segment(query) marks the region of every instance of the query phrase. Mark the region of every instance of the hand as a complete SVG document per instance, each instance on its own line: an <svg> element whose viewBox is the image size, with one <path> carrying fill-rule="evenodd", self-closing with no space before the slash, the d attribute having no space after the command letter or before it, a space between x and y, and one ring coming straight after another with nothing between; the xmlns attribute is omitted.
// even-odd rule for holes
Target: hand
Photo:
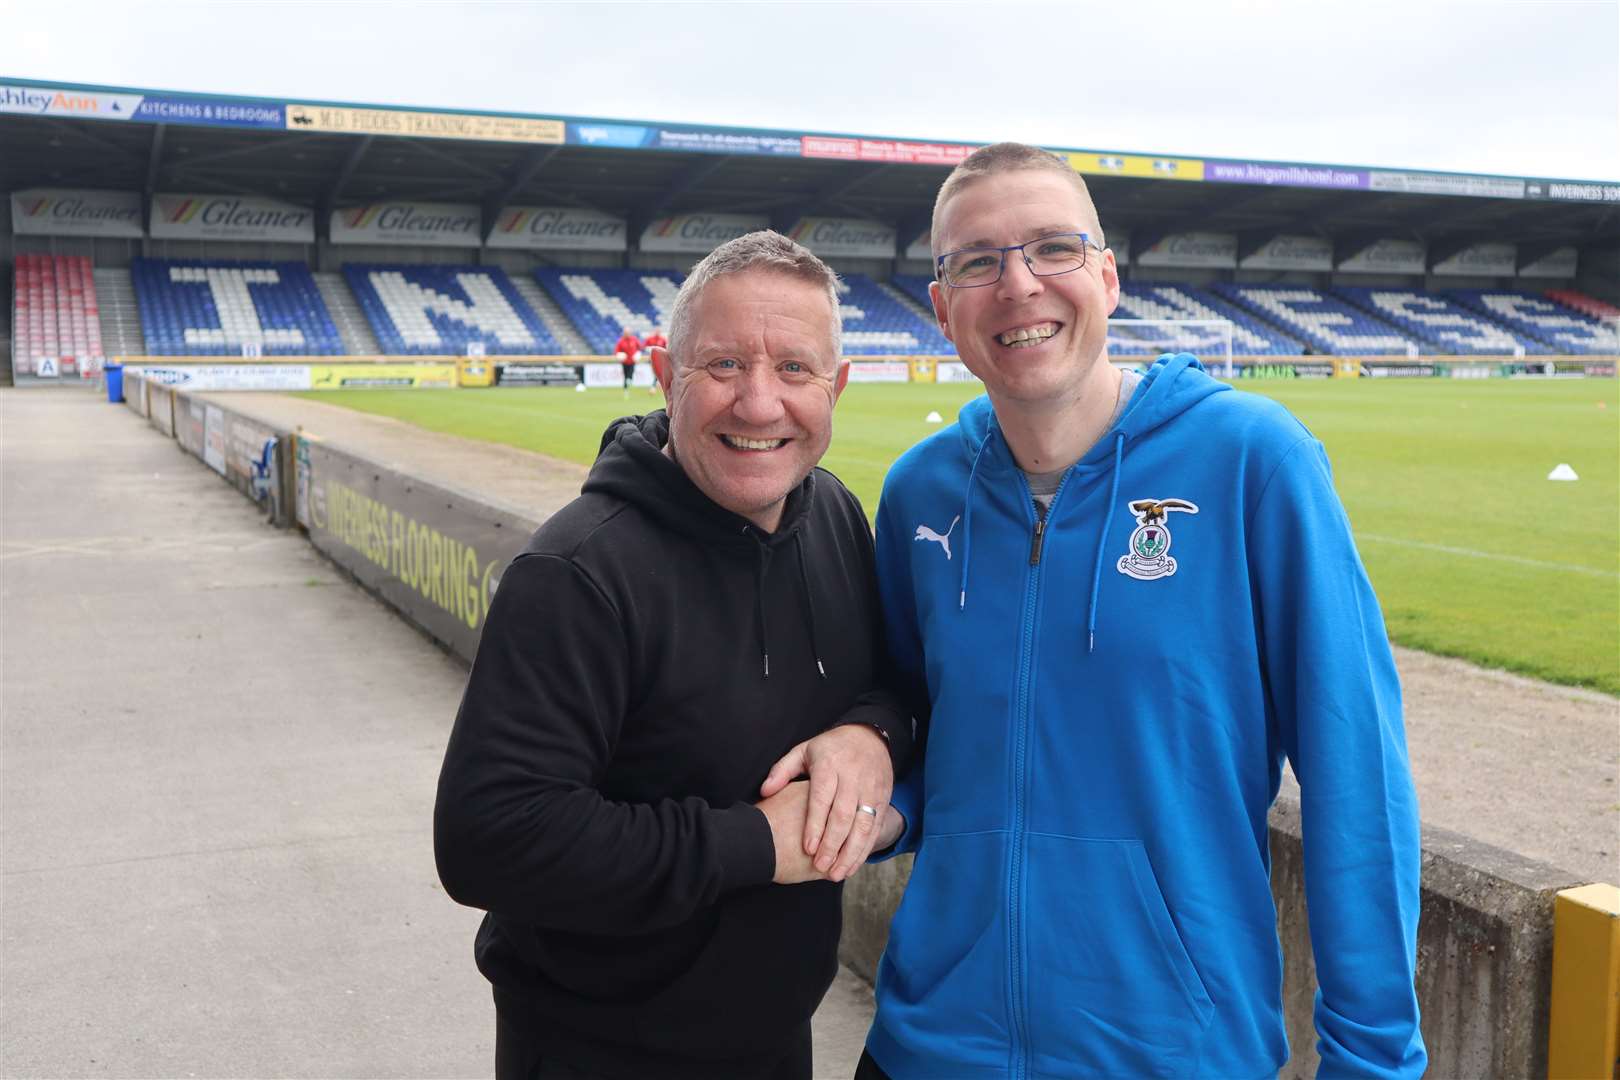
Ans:
<svg viewBox="0 0 1620 1080"><path fill-rule="evenodd" d="M875 844L878 816L884 813L892 790L893 772L887 744L875 730L862 724L843 724L794 747L770 769L760 793L768 799L800 775L809 775L809 793L803 825L803 853L814 858L814 867L832 881L842 881L863 863ZM876 809L876 814L856 810L861 804Z"/></svg>
<svg viewBox="0 0 1620 1080"><path fill-rule="evenodd" d="M906 827L906 819L892 804L884 808L881 821L873 849L880 851L891 847L898 842Z"/></svg>
<svg viewBox="0 0 1620 1080"><path fill-rule="evenodd" d="M775 852L775 869L772 881L777 884L794 884L821 879L825 876L817 871L801 842L805 809L808 803L810 783L801 781L786 784L777 792L755 805L765 814L770 825Z"/></svg>

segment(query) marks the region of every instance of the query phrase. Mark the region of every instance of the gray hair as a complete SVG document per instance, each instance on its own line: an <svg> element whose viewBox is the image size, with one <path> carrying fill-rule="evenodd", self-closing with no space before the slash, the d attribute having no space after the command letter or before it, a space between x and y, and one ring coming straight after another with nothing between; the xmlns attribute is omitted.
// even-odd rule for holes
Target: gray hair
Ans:
<svg viewBox="0 0 1620 1080"><path fill-rule="evenodd" d="M941 211L947 202L966 187L987 176L1014 171L1045 171L1063 176L1076 190L1088 220L1082 223L1095 231L1092 239L1105 248L1106 243L1089 190L1084 180L1063 157L1038 147L1014 142L1004 142L980 148L957 165L942 184L935 201L930 238L932 252L936 257L941 254L939 228Z"/></svg>
<svg viewBox="0 0 1620 1080"><path fill-rule="evenodd" d="M669 347L672 357L685 348L692 312L702 291L717 278L749 271L760 270L783 274L824 288L830 307L832 356L835 361L841 358L841 326L836 273L805 247L772 230L760 230L737 237L719 246L695 265L680 287L669 316Z"/></svg>

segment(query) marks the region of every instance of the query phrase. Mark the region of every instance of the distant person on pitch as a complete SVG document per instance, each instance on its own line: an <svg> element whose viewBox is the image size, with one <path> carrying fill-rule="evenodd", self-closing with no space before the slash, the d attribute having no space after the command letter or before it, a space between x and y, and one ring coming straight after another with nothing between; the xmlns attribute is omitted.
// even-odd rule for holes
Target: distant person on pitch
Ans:
<svg viewBox="0 0 1620 1080"><path fill-rule="evenodd" d="M656 328L642 341L642 348L650 354L654 348L668 349L668 341L661 328ZM653 397L660 392L660 388L656 381L648 389L648 394Z"/></svg>
<svg viewBox="0 0 1620 1080"><path fill-rule="evenodd" d="M1377 599L1363 570L1320 443L1278 404L1212 380L1190 354L1160 356L1144 375L1121 371L1107 357L1106 336L1121 284L1084 181L1060 158L1034 147L1003 143L972 153L945 179L934 206L932 302L939 326L988 393L900 458L888 473L875 526L888 642L913 714L927 718L924 759L898 786L879 842L918 853L878 974L876 1015L858 1077L1274 1077L1288 1058L1266 820L1286 761L1299 780L1309 921L1318 981L1315 1015L1322 1076L1418 1078L1427 1064L1414 985L1420 861L1417 807L1407 761L1399 685Z"/></svg>
<svg viewBox="0 0 1620 1080"><path fill-rule="evenodd" d="M643 344L629 327L622 327L621 336L615 344L615 357L621 362L623 373L623 387L625 396L628 397L628 390L632 383L636 364L642 353Z"/></svg>
<svg viewBox="0 0 1620 1080"><path fill-rule="evenodd" d="M810 1019L837 971L841 881L865 860L912 737L911 717L877 687L884 663L871 535L861 505L830 473L814 468L830 442L833 407L846 382L834 274L804 247L767 231L726 242L694 267L673 304L671 347L651 351L668 410L614 422L579 497L547 521L501 577L443 764L435 816L435 854L447 893L487 912L474 951L495 992L497 1077L807 1080L812 1075Z"/></svg>

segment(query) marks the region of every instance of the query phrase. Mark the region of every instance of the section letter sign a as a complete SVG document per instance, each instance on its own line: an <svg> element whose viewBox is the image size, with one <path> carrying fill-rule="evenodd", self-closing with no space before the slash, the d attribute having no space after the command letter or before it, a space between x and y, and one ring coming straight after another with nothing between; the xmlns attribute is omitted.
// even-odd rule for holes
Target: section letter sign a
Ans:
<svg viewBox="0 0 1620 1080"><path fill-rule="evenodd" d="M624 251L627 247L627 222L623 217L588 209L565 207L508 206L501 211L486 241L487 247L556 250Z"/></svg>
<svg viewBox="0 0 1620 1080"><path fill-rule="evenodd" d="M143 235L141 223L141 195L136 192L40 188L15 192L10 195L13 233L29 235L66 235L123 238L139 238Z"/></svg>
<svg viewBox="0 0 1620 1080"><path fill-rule="evenodd" d="M481 240L481 217L478 205L416 202L387 202L333 211L330 220L330 235L332 244L363 244L458 247L479 248Z"/></svg>
<svg viewBox="0 0 1620 1080"><path fill-rule="evenodd" d="M711 213L696 213L669 216L655 220L642 232L638 248L643 251L674 252L706 254L722 243L750 232L769 228L769 219L762 215Z"/></svg>
<svg viewBox="0 0 1620 1080"><path fill-rule="evenodd" d="M893 227L876 221L834 217L803 217L789 232L790 237L820 256L842 256L893 259L896 253L896 233Z"/></svg>
<svg viewBox="0 0 1620 1080"><path fill-rule="evenodd" d="M153 197L150 234L155 238L172 238L222 240L231 239L288 242L309 244L315 242L313 210L276 200L253 196L227 195L158 194Z"/></svg>

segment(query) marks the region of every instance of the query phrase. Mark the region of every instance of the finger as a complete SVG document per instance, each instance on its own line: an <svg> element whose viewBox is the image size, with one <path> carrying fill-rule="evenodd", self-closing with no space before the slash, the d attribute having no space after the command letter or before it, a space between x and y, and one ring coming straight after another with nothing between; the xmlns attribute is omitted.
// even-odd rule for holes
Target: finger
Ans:
<svg viewBox="0 0 1620 1080"><path fill-rule="evenodd" d="M816 855L815 864L817 869L823 873L829 872L838 856L857 816L869 816L856 813L857 798L855 785L841 785L828 815L826 828Z"/></svg>
<svg viewBox="0 0 1620 1080"><path fill-rule="evenodd" d="M771 767L760 789L761 796L768 799L784 788L804 771L805 753L805 743L800 743L794 747Z"/></svg>
<svg viewBox="0 0 1620 1080"><path fill-rule="evenodd" d="M815 856L821 848L838 787L838 776L829 767L816 772L811 772L804 829L804 850L807 856ZM829 850L837 851L836 847Z"/></svg>
<svg viewBox="0 0 1620 1080"><path fill-rule="evenodd" d="M876 826L878 816L857 811L852 827L835 863L828 874L830 880L842 881L857 870L866 860L873 849L878 830ZM884 811L882 804L876 804L880 816Z"/></svg>

